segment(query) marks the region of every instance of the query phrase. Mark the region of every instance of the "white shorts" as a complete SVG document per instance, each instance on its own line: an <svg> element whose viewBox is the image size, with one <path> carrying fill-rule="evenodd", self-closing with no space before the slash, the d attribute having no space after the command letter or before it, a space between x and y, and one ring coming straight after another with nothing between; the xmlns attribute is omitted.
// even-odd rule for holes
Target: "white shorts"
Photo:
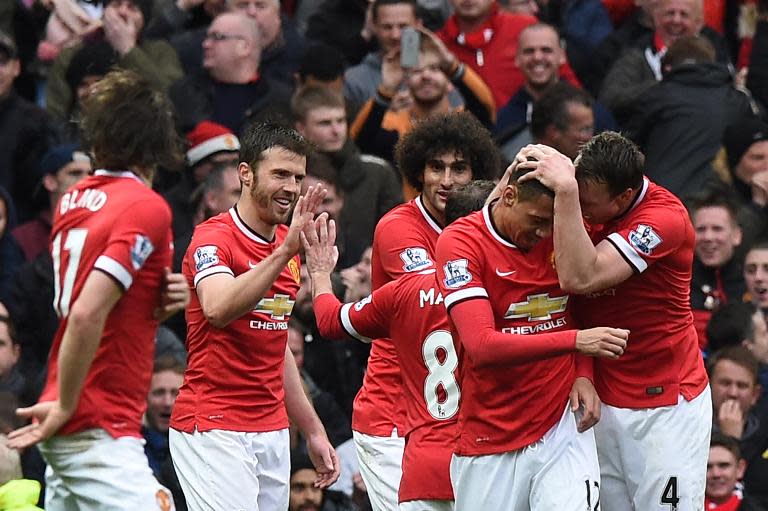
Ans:
<svg viewBox="0 0 768 511"><path fill-rule="evenodd" d="M600 476L593 430L578 434L574 415L567 406L561 420L546 433L538 442L518 450L499 454L476 456L453 456L451 463L451 479L454 491L456 511L540 511L581 511L596 509L599 500ZM619 508L604 507L608 511L624 511Z"/></svg>
<svg viewBox="0 0 768 511"><path fill-rule="evenodd" d="M171 429L169 433L170 448L174 466L190 511L267 511L287 509L289 500L290 458L289 434L287 428L276 431L255 433L215 430L190 434Z"/></svg>
<svg viewBox="0 0 768 511"><path fill-rule="evenodd" d="M368 495L373 511L391 511L398 508L398 496L399 486L402 475L402 459L405 443L404 438L396 436L396 429L391 437L370 436L353 430L353 439L356 447L360 472L367 489Z"/></svg>
<svg viewBox="0 0 768 511"><path fill-rule="evenodd" d="M446 500L416 500L399 503L399 511L454 511L454 502Z"/></svg>
<svg viewBox="0 0 768 511"><path fill-rule="evenodd" d="M626 409L603 405L601 419L595 429L602 475L601 508L608 510L665 511L699 511L703 509L712 417L712 407L710 390L708 386L702 393L690 402L680 397L677 405L648 409Z"/></svg>
<svg viewBox="0 0 768 511"><path fill-rule="evenodd" d="M104 429L93 429L69 435L54 437L40 444L39 448L48 465L45 476L46 484L45 509L49 511L123 511L150 510L167 511L175 509L170 492L157 481L151 471L143 446L144 442L141 438L127 437L112 438Z"/></svg>

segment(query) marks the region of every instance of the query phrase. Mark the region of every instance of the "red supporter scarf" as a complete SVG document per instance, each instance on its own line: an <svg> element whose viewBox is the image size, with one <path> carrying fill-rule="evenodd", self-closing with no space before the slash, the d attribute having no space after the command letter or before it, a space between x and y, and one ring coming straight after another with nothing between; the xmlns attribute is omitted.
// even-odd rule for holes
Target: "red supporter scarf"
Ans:
<svg viewBox="0 0 768 511"><path fill-rule="evenodd" d="M477 55L478 65L483 66L482 49L491 41L495 32L498 10L498 6L494 3L491 8L490 14L482 25L475 31L468 33L461 32L456 21L456 16L455 14L448 19L443 29L446 35L456 42L459 45L475 51Z"/></svg>
<svg viewBox="0 0 768 511"><path fill-rule="evenodd" d="M731 497L727 501L720 505L715 504L708 499L709 498L705 499L705 505L704 507L705 511L736 511L738 510L742 500L742 494L740 490L735 490Z"/></svg>

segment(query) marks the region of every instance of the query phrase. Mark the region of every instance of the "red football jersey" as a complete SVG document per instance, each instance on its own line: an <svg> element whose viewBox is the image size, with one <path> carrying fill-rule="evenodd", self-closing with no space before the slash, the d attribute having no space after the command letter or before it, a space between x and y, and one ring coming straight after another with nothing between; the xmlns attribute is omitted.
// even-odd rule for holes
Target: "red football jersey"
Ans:
<svg viewBox="0 0 768 511"><path fill-rule="evenodd" d="M416 274L404 276L383 286L361 301L342 305L340 311L322 310L326 317L317 320L320 325L330 318L341 325L347 334L367 342L376 337L374 344L381 342L383 337L394 345L402 373L404 394L400 393L398 402L405 407L407 417L404 428L406 441L399 495L401 501L433 499L454 500L448 471L457 433L456 423L461 393L456 378L458 360L441 295L435 279L435 270L427 270ZM320 308L316 307L316 314L321 314Z"/></svg>
<svg viewBox="0 0 768 511"><path fill-rule="evenodd" d="M488 299L492 308L496 330L503 333L525 335L558 332L575 328L570 309L569 297L560 289L553 263L553 246L551 238L541 241L528 252L521 251L498 232L490 216L490 205L482 210L458 220L449 226L439 238L436 251L437 277L450 315L452 306L467 299ZM512 451L538 441L561 417L575 377L575 354L569 354L529 362L478 368L466 354L462 340L458 338L462 397L462 404L459 414L460 435L456 450L459 455L482 455Z"/></svg>
<svg viewBox="0 0 768 511"><path fill-rule="evenodd" d="M58 354L71 307L76 301L91 271L95 269L111 276L125 291L108 316L95 358L88 372L75 413L57 434L70 434L93 428L102 428L114 437L127 436L141 437L140 429L151 379L157 326L154 311L159 306L165 268L171 266L172 254L171 212L164 200L132 173L97 170L94 175L81 181L63 195L55 212L51 236L54 271L54 307L61 319L51 350L46 384L40 402L58 399Z"/></svg>
<svg viewBox="0 0 768 511"><path fill-rule="evenodd" d="M646 179L640 194L628 212L595 232L592 239L596 244L605 239L612 244L635 271L635 275L617 286L579 298L578 318L585 328L606 324L630 330L626 351L618 360L595 359L594 368L595 384L601 399L612 406L627 408L644 408L675 405L680 394L689 401L703 392L708 382L698 342L690 305L690 287L695 233L686 209L672 193Z"/></svg>
<svg viewBox="0 0 768 511"><path fill-rule="evenodd" d="M187 328L188 367L174 407L170 425L175 429L186 432L219 429L246 432L274 431L288 427L288 419L284 404L284 367L288 322L299 286L300 275L298 254L292 259L254 309L221 329L213 327L206 320L195 289L201 280L213 274L226 273L235 277L246 272L271 253L283 242L288 230L284 225L279 226L273 239L266 240L248 227L239 216L234 206L229 211L216 216L197 226L182 264L182 270L193 292L187 312Z"/></svg>
<svg viewBox="0 0 768 511"><path fill-rule="evenodd" d="M382 217L376 227L372 249L371 277L374 290L406 273L417 272L433 267L434 247L441 229L436 220L429 215L420 196L395 208ZM363 385L355 398L352 428L356 431L375 436L390 436L394 426L402 427L403 418L400 405L401 377L395 350L390 339L381 339L372 345Z"/></svg>

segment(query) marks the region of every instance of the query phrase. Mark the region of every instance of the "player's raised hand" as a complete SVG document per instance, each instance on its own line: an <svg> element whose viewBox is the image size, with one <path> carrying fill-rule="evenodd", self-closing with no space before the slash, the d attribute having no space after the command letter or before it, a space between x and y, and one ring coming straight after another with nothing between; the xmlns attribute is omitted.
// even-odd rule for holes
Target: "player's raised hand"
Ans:
<svg viewBox="0 0 768 511"><path fill-rule="evenodd" d="M300 234L305 227L313 222L314 215L317 209L325 197L327 190L321 186L310 186L304 195L299 197L294 207L289 230L281 247L291 256L295 255L301 247Z"/></svg>
<svg viewBox="0 0 768 511"><path fill-rule="evenodd" d="M62 408L59 401L52 401L39 403L27 408L20 408L16 410L17 415L37 421L33 423L13 431L8 434L8 447L20 450L24 449L49 438L55 434L69 419L74 411L67 411Z"/></svg>
<svg viewBox="0 0 768 511"><path fill-rule="evenodd" d="M577 377L572 387L569 397L571 411L574 413L580 412L581 417L578 416L577 430L582 433L595 425L600 420L601 408L601 403L597 393L592 383L588 378L582 377Z"/></svg>
<svg viewBox="0 0 768 511"><path fill-rule="evenodd" d="M338 478L340 473L340 464L336 453L324 432L311 435L307 440L308 453L318 475L314 483L316 488L326 488L333 484Z"/></svg>
<svg viewBox="0 0 768 511"><path fill-rule="evenodd" d="M518 154L515 159L518 163L518 169L530 169L531 171L519 178L519 182L524 182L533 179L540 181L543 185L557 193L578 190L575 178L575 168L571 159L556 150L548 146L538 144L525 146Z"/></svg>
<svg viewBox="0 0 768 511"><path fill-rule="evenodd" d="M616 359L624 353L629 334L629 330L604 327L598 327L590 329L578 331L576 337L576 350L581 353L590 356Z"/></svg>
<svg viewBox="0 0 768 511"><path fill-rule="evenodd" d="M166 267L164 270L163 285L160 307L155 312L155 317L162 321L185 309L189 302L190 298L189 288L185 277L180 273L172 273L170 269Z"/></svg>
<svg viewBox="0 0 768 511"><path fill-rule="evenodd" d="M300 234L301 241L305 252L307 269L310 275L325 274L330 275L336 265L339 254L338 249L335 245L336 233L336 226L333 220L328 221L328 214L323 212L315 221L308 224Z"/></svg>

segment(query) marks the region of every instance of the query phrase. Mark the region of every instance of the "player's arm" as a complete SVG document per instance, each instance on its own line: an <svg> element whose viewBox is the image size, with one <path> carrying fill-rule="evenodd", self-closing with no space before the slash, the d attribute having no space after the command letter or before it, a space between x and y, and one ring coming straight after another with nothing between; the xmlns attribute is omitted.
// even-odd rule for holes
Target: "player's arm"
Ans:
<svg viewBox="0 0 768 511"><path fill-rule="evenodd" d="M578 352L587 355L616 359L623 353L628 335L626 330L602 327L585 330L570 330L540 334L524 335L503 333L496 330L491 305L487 298L477 298L455 301L446 298L445 304L467 354L477 367L516 364L559 356L567 353Z"/></svg>
<svg viewBox="0 0 768 511"><path fill-rule="evenodd" d="M306 257L306 265L312 285L314 311L319 333L326 339L342 339L349 336L364 342L371 342L371 339L387 335L386 321L381 320L371 306L367 310L371 314L366 314L365 321L357 321L353 327L350 311L353 304L342 304L332 292L331 276L338 258L338 250L335 244L336 230L334 221L327 222L327 215L323 214L300 234ZM373 301L379 290L376 290L368 300Z"/></svg>
<svg viewBox="0 0 768 511"><path fill-rule="evenodd" d="M9 436L9 446L20 450L52 436L66 423L76 410L85 380L99 346L106 320L110 312L123 294L123 288L111 277L99 270L94 270L88 276L82 290L73 304L70 311L58 354L58 385L59 397L58 401L39 403L31 407L17 410L19 415L41 421L12 432Z"/></svg>
<svg viewBox="0 0 768 511"><path fill-rule="evenodd" d="M290 349L286 345L284 372L284 387L286 411L290 419L299 429L307 441L308 452L318 474L314 484L318 487L326 488L335 482L338 478L340 470L339 462L335 451L329 441L324 427L305 392L302 383L301 377Z"/></svg>
<svg viewBox="0 0 768 511"><path fill-rule="evenodd" d="M231 322L254 308L272 286L274 282L288 263L298 252L300 245L299 234L306 224L311 223L315 211L325 194L325 189L310 187L305 196L299 198L294 209L290 228L284 242L271 253L248 271L236 277L228 273L216 273L206 276L197 282L196 290L202 309L207 321L216 328L224 328Z"/></svg>
<svg viewBox="0 0 768 511"><path fill-rule="evenodd" d="M575 178L575 169L570 159L550 147L537 145L525 147L517 159L532 157L537 161L518 161L518 168L531 168L531 172L520 178L520 182L531 179L537 179L555 192L553 232L557 272L561 287L565 292L581 294L603 290L617 285L631 277L634 273L633 268L610 242L605 240L594 246L583 223L579 197L578 185Z"/></svg>

